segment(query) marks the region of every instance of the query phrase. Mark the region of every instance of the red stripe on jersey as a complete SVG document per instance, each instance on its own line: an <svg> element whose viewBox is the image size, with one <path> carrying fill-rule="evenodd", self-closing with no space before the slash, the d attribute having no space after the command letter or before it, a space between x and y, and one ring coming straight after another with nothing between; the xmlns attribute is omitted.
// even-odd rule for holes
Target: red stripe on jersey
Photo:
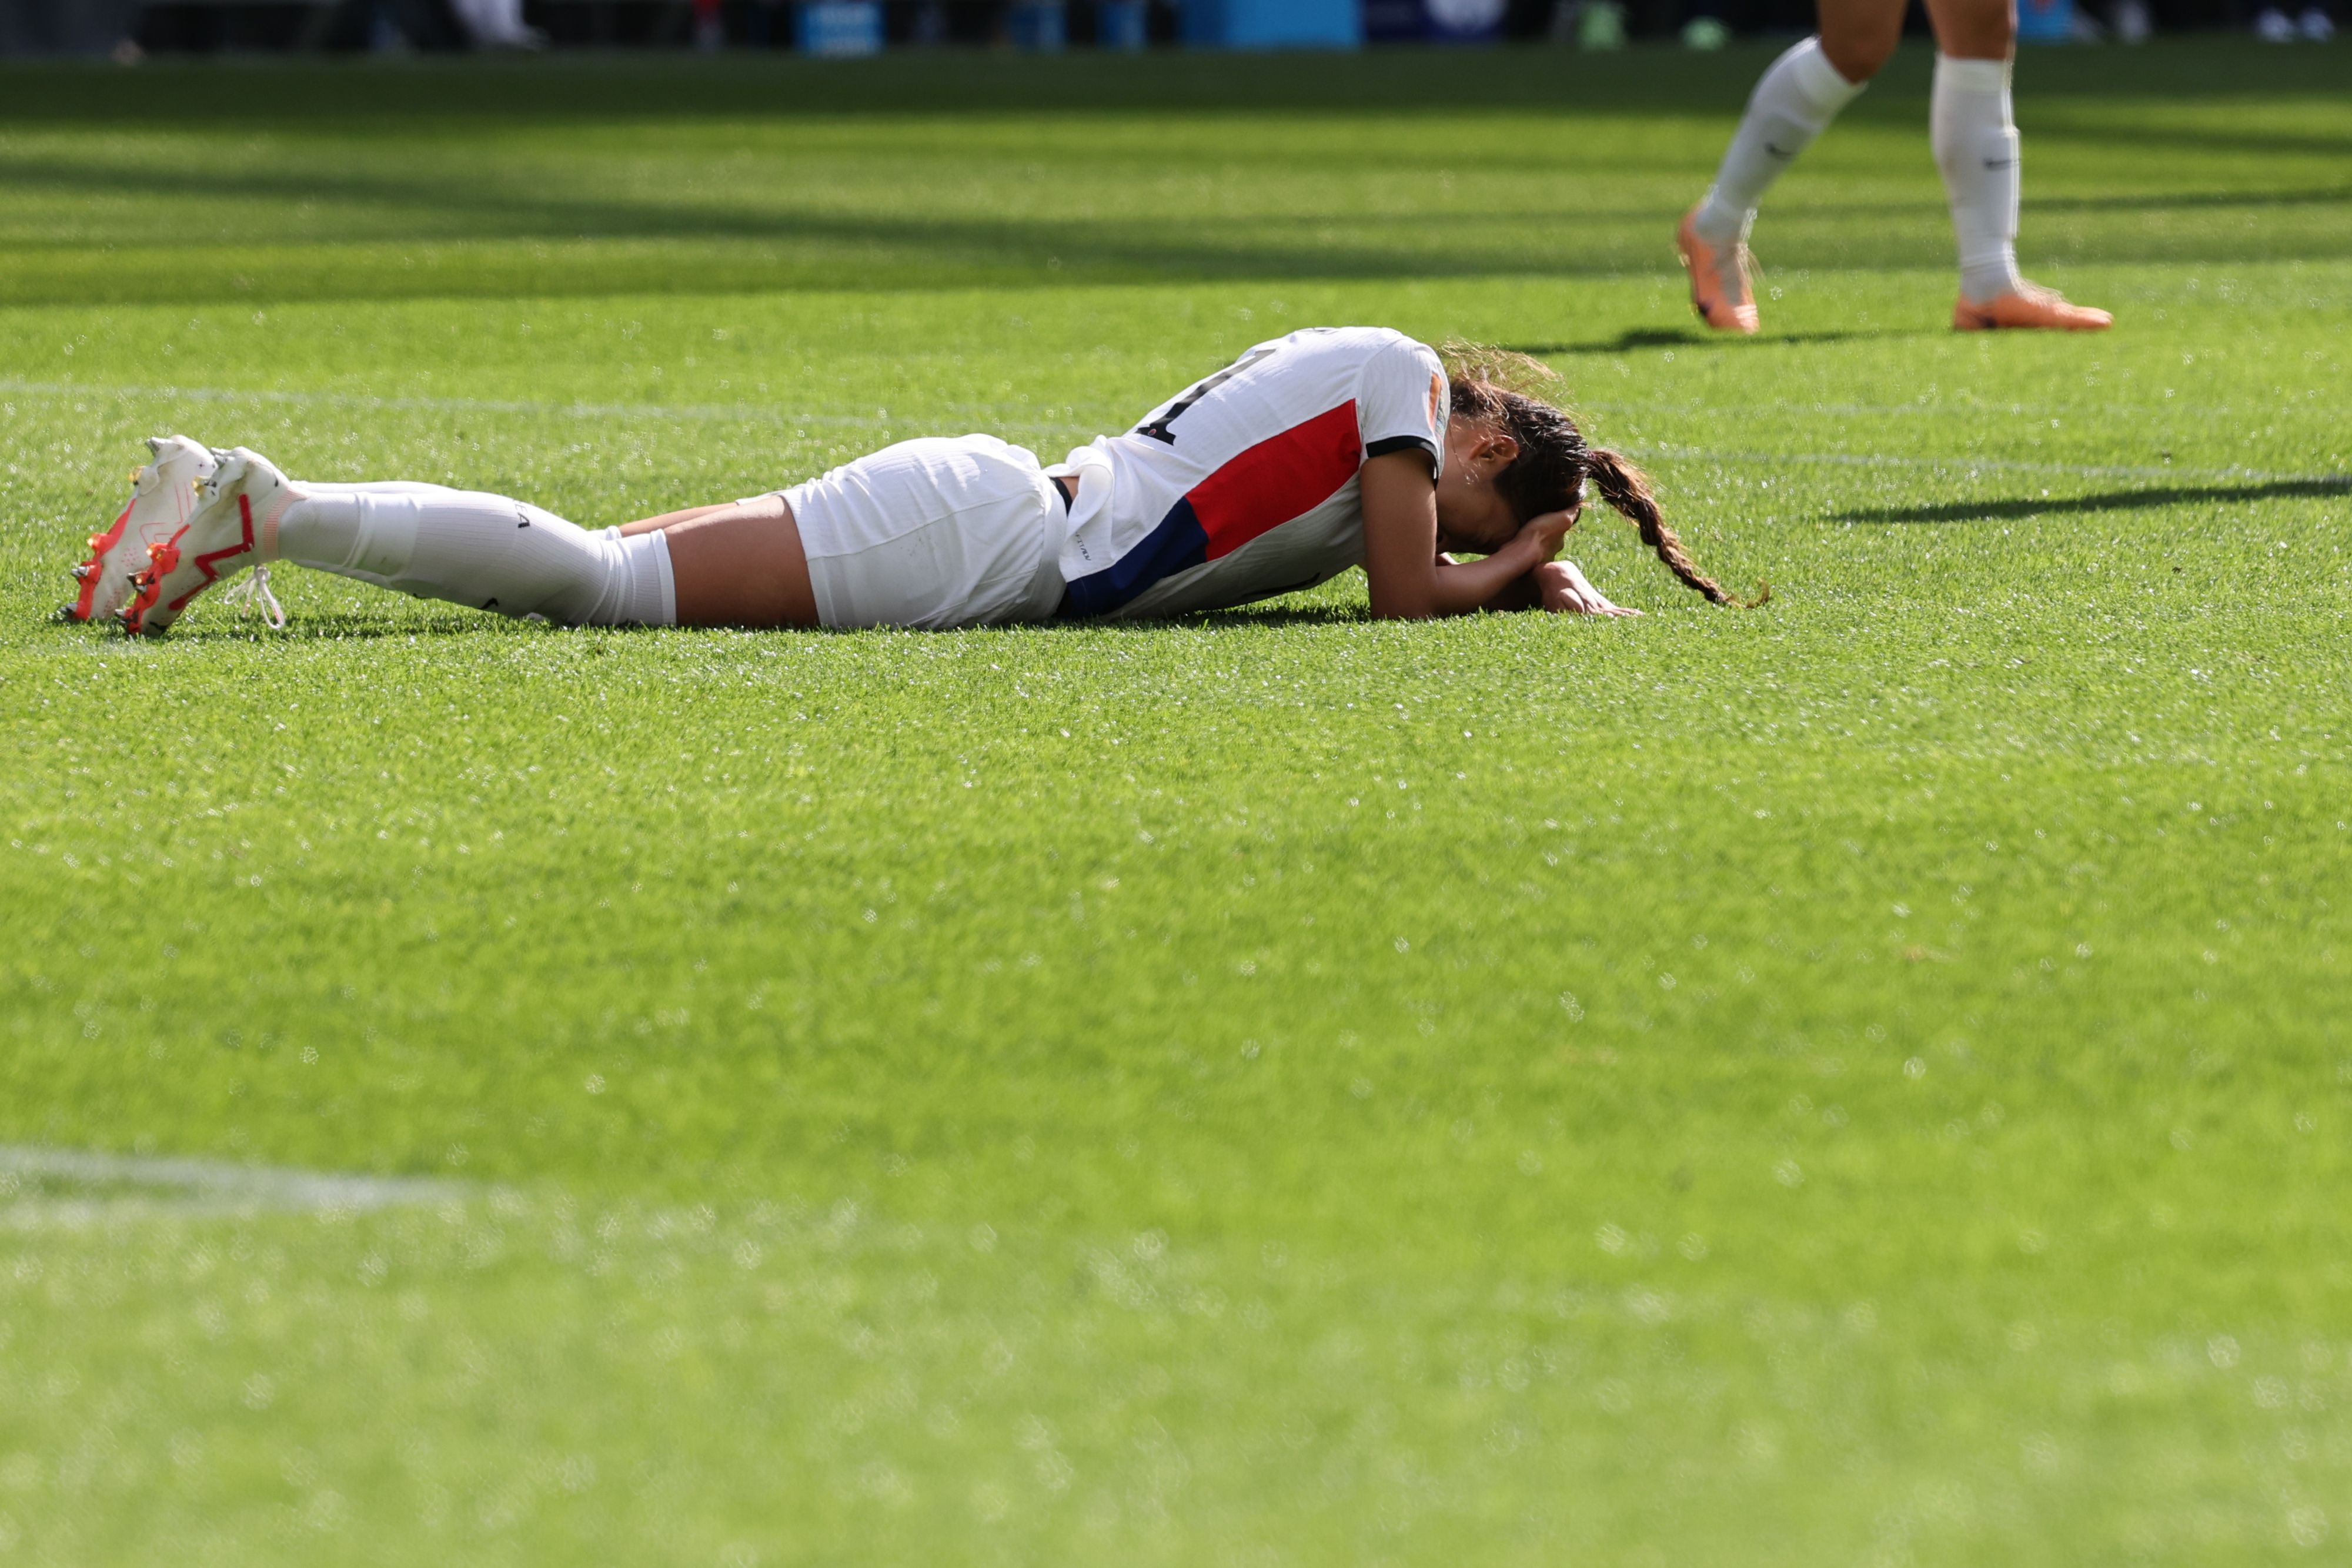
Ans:
<svg viewBox="0 0 2352 1568"><path fill-rule="evenodd" d="M1216 559L1318 507L1357 474L1361 463L1361 444L1355 403L1352 400L1243 451L1190 490L1187 497L1207 538L1206 559Z"/></svg>

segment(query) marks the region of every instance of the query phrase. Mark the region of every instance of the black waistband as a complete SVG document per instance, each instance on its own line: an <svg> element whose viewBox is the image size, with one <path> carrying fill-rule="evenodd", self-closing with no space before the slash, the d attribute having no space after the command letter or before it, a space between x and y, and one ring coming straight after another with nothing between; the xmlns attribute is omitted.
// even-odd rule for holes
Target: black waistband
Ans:
<svg viewBox="0 0 2352 1568"><path fill-rule="evenodd" d="M1074 507L1074 493L1078 482L1076 476L1052 477L1050 481L1056 494L1061 497L1066 516L1070 514ZM1055 612L1055 619L1070 619L1072 609L1072 597L1066 589Z"/></svg>

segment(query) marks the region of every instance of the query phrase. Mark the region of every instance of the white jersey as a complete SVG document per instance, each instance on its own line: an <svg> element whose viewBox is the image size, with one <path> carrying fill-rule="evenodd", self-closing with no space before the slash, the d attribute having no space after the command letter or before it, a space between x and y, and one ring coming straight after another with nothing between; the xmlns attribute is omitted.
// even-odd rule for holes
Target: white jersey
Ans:
<svg viewBox="0 0 2352 1568"><path fill-rule="evenodd" d="M1313 586L1364 559L1359 469L1368 457L1406 448L1421 448L1442 468L1450 402L1445 371L1433 350L1399 332L1381 328L1317 328L1256 345L1231 365L1155 409L1129 434L1099 437L1051 472L1080 481L1059 563L1068 590L1061 613L1076 617L1152 617L1238 605Z"/></svg>

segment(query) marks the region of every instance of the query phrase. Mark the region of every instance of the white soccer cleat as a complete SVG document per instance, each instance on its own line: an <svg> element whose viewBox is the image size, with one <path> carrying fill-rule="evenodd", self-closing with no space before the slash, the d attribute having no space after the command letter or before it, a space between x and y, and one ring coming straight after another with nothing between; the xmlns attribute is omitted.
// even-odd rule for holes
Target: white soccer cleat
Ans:
<svg viewBox="0 0 2352 1568"><path fill-rule="evenodd" d="M200 592L248 566L259 566L274 554L275 531L285 510L298 497L285 476L261 455L241 447L228 451L199 487L198 507L174 536L149 549L150 564L137 578L137 595L117 612L127 632L152 635L164 632Z"/></svg>
<svg viewBox="0 0 2352 1568"><path fill-rule="evenodd" d="M63 618L85 622L112 617L133 594L131 578L150 564L149 547L165 542L184 527L198 504L197 485L212 474L218 461L213 452L184 435L148 438L152 460L133 474L132 496L110 529L89 538L90 558L71 570L79 586L76 601L60 608Z"/></svg>

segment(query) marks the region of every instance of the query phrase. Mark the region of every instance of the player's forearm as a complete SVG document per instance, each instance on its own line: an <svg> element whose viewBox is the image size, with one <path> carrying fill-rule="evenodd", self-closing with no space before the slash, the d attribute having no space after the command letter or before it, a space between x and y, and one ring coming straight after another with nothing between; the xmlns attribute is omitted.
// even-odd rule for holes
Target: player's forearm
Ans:
<svg viewBox="0 0 2352 1568"><path fill-rule="evenodd" d="M1537 610L1542 607L1542 593L1535 573L1528 572L1512 579L1478 608L1493 612L1509 612Z"/></svg>
<svg viewBox="0 0 2352 1568"><path fill-rule="evenodd" d="M1530 575L1539 562L1536 549L1524 538L1515 539L1494 554L1472 561L1435 564L1430 614L1458 615L1482 611L1530 608L1538 601Z"/></svg>
<svg viewBox="0 0 2352 1568"><path fill-rule="evenodd" d="M1423 572L1412 574L1401 582L1396 579L1406 574L1369 570L1370 611L1375 619L1421 619L1467 614L1496 606L1492 601L1511 591L1513 584L1528 578L1537 563L1534 549L1524 540L1515 540L1493 555L1460 564L1440 557L1429 562Z"/></svg>

